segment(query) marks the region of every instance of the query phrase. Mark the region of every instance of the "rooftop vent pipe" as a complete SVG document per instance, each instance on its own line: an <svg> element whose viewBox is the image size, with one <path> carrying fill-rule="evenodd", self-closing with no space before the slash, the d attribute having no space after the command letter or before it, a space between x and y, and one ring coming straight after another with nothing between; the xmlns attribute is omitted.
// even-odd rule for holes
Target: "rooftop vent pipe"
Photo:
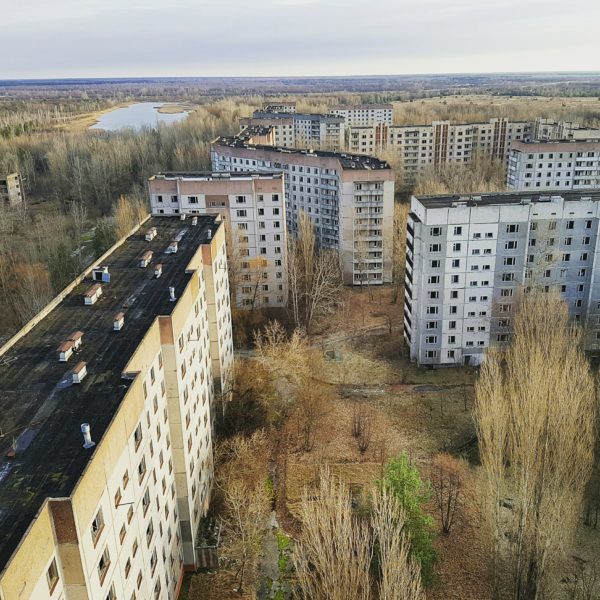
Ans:
<svg viewBox="0 0 600 600"><path fill-rule="evenodd" d="M176 301L175 290L176 289L172 286L169 287L170 300L171 302Z"/></svg>
<svg viewBox="0 0 600 600"><path fill-rule="evenodd" d="M89 423L82 423L81 426L81 432L83 433L84 441L83 447L86 449L92 448L95 444L91 438L90 427Z"/></svg>

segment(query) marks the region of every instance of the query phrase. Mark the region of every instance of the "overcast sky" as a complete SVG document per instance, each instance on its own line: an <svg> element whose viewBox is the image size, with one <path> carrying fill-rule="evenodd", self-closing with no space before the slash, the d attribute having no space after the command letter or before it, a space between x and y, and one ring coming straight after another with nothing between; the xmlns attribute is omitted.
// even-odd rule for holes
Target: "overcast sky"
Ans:
<svg viewBox="0 0 600 600"><path fill-rule="evenodd" d="M600 0L0 0L0 79L54 77L357 75L518 71L600 70Z"/></svg>

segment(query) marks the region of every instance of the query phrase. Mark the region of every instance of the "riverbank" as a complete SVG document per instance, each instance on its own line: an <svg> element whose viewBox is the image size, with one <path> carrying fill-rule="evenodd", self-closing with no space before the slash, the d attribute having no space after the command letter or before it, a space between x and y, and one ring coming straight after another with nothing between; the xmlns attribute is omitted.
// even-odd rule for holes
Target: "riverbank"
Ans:
<svg viewBox="0 0 600 600"><path fill-rule="evenodd" d="M71 132L82 132L87 130L98 122L101 116L114 110L127 107L135 103L134 101L125 101L106 108L89 113L83 113L74 117L66 123L62 123L57 126L58 129Z"/></svg>

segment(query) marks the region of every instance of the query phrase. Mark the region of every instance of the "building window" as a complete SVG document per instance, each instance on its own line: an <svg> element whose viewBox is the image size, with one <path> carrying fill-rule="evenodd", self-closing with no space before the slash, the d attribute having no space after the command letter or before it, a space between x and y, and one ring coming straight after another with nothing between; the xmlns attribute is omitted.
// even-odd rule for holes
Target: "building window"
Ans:
<svg viewBox="0 0 600 600"><path fill-rule="evenodd" d="M153 576L157 563L157 556L156 549L154 549L152 553L150 561L151 573Z"/></svg>
<svg viewBox="0 0 600 600"><path fill-rule="evenodd" d="M138 466L138 480L140 484L142 481L146 472L146 464L145 457L142 457L142 458Z"/></svg>
<svg viewBox="0 0 600 600"><path fill-rule="evenodd" d="M57 560L53 559L48 568L46 574L47 582L50 594L52 594L59 580L59 576L56 561Z"/></svg>
<svg viewBox="0 0 600 600"><path fill-rule="evenodd" d="M150 505L150 497L148 488L147 488L142 499L143 514L145 516Z"/></svg>
<svg viewBox="0 0 600 600"><path fill-rule="evenodd" d="M99 561L97 567L98 572L101 586L105 578L110 564L110 556L107 548L105 548Z"/></svg>
<svg viewBox="0 0 600 600"><path fill-rule="evenodd" d="M101 534L104 527L104 522L102 510L100 507L92 523L91 528L91 533L94 546L96 545L97 541Z"/></svg>
<svg viewBox="0 0 600 600"><path fill-rule="evenodd" d="M152 519L150 519L146 532L146 534L147 546L150 547L154 531Z"/></svg>
<svg viewBox="0 0 600 600"><path fill-rule="evenodd" d="M141 424L138 424L138 425L134 433L134 439L135 449L137 450L139 447L142 440L142 433Z"/></svg>
<svg viewBox="0 0 600 600"><path fill-rule="evenodd" d="M128 558L126 563L124 571L124 575L125 579L128 578L131 568L131 560L132 559Z"/></svg>

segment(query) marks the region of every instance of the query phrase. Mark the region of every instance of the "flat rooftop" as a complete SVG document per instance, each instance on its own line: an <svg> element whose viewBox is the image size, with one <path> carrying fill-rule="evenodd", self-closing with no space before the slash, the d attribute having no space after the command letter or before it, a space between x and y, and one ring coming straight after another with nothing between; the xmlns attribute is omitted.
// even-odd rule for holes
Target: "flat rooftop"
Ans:
<svg viewBox="0 0 600 600"><path fill-rule="evenodd" d="M263 110L253 112L253 118L260 119L277 119L312 120L319 121L323 120L340 124L344 122L344 118L336 115L319 113L296 113L274 112Z"/></svg>
<svg viewBox="0 0 600 600"><path fill-rule="evenodd" d="M28 333L0 357L0 418L3 435L0 439L0 571L4 568L46 498L69 497L94 451L84 449L80 424L90 423L93 442L99 442L132 382L121 377L123 370L156 317L171 314L175 303L169 301L169 287L173 286L178 299L192 276L185 271L199 245L209 241L209 229L214 233L218 226L215 216L199 216L197 227L173 217L151 218L102 263L109 267L110 283L102 283L102 295L95 305L85 307L83 297L92 284L91 274ZM57 347L76 331L83 331L82 347L67 363L58 361ZM87 363L87 376L81 384L71 385L70 372L81 360ZM148 249L154 252L153 262L146 268L139 268L139 259ZM117 312L125 313L123 331L113 331L113 319ZM166 254L167 245L184 231L176 254ZM157 235L151 242L144 241L144 232L152 227L157 227ZM153 264L163 264L162 276L155 280ZM16 446L16 457L7 458L14 439Z"/></svg>
<svg viewBox="0 0 600 600"><path fill-rule="evenodd" d="M390 169L389 164L385 161L371 156L329 151L306 149L299 149L256 144L249 144L243 140L235 136L221 136L212 142L213 146L224 146L232 148L255 150L260 150L282 154L292 154L337 159L344 169L370 170L381 169Z"/></svg>
<svg viewBox="0 0 600 600"><path fill-rule="evenodd" d="M283 173L275 171L273 172L254 172L250 171L244 172L216 171L191 171L181 172L174 171L170 172L162 172L152 176L148 179L151 181L156 179L167 180L215 181L232 180L265 179L283 179Z"/></svg>
<svg viewBox="0 0 600 600"><path fill-rule="evenodd" d="M558 151L566 149L569 151L586 151L600 149L600 139L574 139L553 140L529 141L515 140L512 144L510 149L523 152L549 152ZM597 135L600 138L600 130Z"/></svg>
<svg viewBox="0 0 600 600"><path fill-rule="evenodd" d="M331 107L331 110L364 110L373 109L377 110L386 109L393 110L393 104L356 104L354 105L336 105Z"/></svg>
<svg viewBox="0 0 600 600"><path fill-rule="evenodd" d="M596 201L600 201L600 189L598 192L588 191L560 191L548 191L543 193L521 192L512 192L469 194L445 195L413 196L426 208L442 208L451 207L457 203L462 203L468 206L483 206L549 202L554 198L559 198L565 201L579 201L583 199Z"/></svg>
<svg viewBox="0 0 600 600"><path fill-rule="evenodd" d="M237 135L242 138L249 139L254 136L264 136L269 135L273 131L273 127L268 125L251 125L243 128Z"/></svg>

